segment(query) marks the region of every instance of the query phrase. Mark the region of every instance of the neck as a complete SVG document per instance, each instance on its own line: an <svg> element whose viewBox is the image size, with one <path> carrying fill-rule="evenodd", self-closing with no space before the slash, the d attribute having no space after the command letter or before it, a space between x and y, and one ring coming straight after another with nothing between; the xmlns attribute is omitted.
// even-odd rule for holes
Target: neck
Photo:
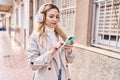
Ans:
<svg viewBox="0 0 120 80"><path fill-rule="evenodd" d="M50 26L45 26L46 31L54 32L54 28L48 27Z"/></svg>

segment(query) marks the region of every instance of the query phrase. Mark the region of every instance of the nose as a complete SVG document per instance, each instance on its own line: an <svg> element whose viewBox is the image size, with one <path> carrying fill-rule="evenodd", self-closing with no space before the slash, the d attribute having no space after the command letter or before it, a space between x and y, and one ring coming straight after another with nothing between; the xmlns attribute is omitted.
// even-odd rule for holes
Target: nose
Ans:
<svg viewBox="0 0 120 80"><path fill-rule="evenodd" d="M58 18L54 17L54 21L57 22L58 20Z"/></svg>

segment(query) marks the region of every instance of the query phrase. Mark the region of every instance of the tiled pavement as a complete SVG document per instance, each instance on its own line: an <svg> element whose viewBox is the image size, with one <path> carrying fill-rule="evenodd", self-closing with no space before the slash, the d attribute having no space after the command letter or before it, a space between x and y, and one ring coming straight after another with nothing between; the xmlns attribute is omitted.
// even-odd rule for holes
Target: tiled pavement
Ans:
<svg viewBox="0 0 120 80"><path fill-rule="evenodd" d="M8 34L6 34L8 33L4 31L0 31L0 80L31 80L31 78L33 74L32 70L30 68L27 63L27 57L25 52L24 49L15 42L14 39L10 38Z"/></svg>

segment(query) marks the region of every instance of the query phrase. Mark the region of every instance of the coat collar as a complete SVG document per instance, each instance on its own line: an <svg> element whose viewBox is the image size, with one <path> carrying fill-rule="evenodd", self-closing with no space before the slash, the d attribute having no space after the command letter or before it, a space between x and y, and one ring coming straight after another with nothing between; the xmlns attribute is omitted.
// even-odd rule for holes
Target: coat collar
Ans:
<svg viewBox="0 0 120 80"><path fill-rule="evenodd" d="M47 35L47 39L46 39L42 37L40 39L40 45L47 50L50 50L52 47L53 46L51 38L48 36ZM48 47L48 45L49 45L49 46Z"/></svg>

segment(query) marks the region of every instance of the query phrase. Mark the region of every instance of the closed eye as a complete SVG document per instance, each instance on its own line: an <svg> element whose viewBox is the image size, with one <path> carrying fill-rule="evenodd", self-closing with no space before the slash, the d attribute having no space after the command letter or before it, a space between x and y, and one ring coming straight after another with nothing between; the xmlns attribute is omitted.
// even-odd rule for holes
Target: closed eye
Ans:
<svg viewBox="0 0 120 80"><path fill-rule="evenodd" d="M52 14L48 16L51 18L54 18L55 17L59 19L61 17L58 15L56 16Z"/></svg>

